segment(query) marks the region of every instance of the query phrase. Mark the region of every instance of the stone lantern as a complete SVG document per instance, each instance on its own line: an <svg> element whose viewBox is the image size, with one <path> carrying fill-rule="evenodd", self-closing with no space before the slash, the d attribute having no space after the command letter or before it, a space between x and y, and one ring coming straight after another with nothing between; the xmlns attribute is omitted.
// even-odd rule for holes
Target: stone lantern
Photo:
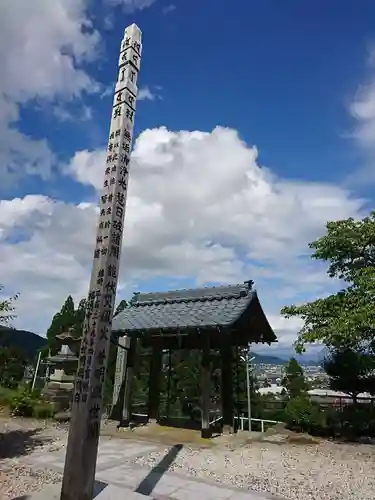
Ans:
<svg viewBox="0 0 375 500"><path fill-rule="evenodd" d="M78 353L81 339L77 338L72 335L72 328L68 331L56 336L61 342L61 346L58 354L49 357L47 361L49 368L52 372L48 378L43 393L44 397L49 401L54 404L59 412L69 412L71 404L74 386L74 381L78 363Z"/></svg>

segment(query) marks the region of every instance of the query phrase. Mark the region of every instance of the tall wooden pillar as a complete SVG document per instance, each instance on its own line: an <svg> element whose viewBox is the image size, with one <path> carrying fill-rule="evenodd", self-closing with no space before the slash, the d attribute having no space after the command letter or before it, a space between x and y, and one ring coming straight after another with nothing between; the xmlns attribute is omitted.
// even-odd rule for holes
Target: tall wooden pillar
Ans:
<svg viewBox="0 0 375 500"><path fill-rule="evenodd" d="M112 404L111 419L121 421L121 414L124 395L126 375L127 361L128 350L130 345L130 339L127 335L119 338L118 343L115 374L112 400Z"/></svg>
<svg viewBox="0 0 375 500"><path fill-rule="evenodd" d="M209 338L207 334L207 339L205 339L205 344L202 350L201 367L201 404L202 410L201 416L202 420L201 425L201 437L206 439L211 438L212 434L210 426L209 418L209 414L211 395L211 384L210 361L210 357Z"/></svg>
<svg viewBox="0 0 375 500"><path fill-rule="evenodd" d="M221 352L221 400L222 406L223 428L223 433L233 433L233 416L234 418L233 409L233 385L232 362L232 348L229 339L226 338L223 343L220 350Z"/></svg>
<svg viewBox="0 0 375 500"><path fill-rule="evenodd" d="M161 349L155 346L152 346L152 350L150 364L149 386L148 401L148 418L150 422L156 423L158 418L160 399L160 383L162 364L162 353Z"/></svg>
<svg viewBox="0 0 375 500"><path fill-rule="evenodd" d="M131 416L131 392L134 373L134 368L137 346L137 338L131 338L127 358L126 374L125 383L124 397L120 427L129 427Z"/></svg>

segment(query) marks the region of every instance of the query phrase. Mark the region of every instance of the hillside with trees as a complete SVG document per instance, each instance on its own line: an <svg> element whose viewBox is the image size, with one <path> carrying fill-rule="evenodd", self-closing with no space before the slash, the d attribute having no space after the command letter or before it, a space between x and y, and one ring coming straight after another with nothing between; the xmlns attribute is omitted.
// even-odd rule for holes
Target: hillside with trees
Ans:
<svg viewBox="0 0 375 500"><path fill-rule="evenodd" d="M36 357L37 353L47 345L47 340L44 338L30 331L16 329L0 325L0 347L13 348L17 348L23 351L27 360L32 361Z"/></svg>

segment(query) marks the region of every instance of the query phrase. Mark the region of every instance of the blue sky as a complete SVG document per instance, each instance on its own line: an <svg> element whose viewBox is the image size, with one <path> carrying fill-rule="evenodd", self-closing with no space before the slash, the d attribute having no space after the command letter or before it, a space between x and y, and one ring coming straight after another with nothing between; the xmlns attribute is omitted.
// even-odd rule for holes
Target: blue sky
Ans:
<svg viewBox="0 0 375 500"><path fill-rule="evenodd" d="M249 2L234 0L231 8L224 2L196 2L174 2L175 9L163 15L163 10L172 5L167 2L156 2L147 9L120 15L120 8L110 9L97 1L92 1L91 18L103 37L102 55L86 68L96 80L109 87L113 84L116 74L116 57L125 24L135 21L144 32L144 50L140 82L161 98L139 106L136 124L137 133L146 128L155 128L164 125L173 130L211 130L218 125L236 128L247 143L257 145L261 150L261 162L272 167L278 174L312 180L342 181L343 176L358 166L358 157L350 142L341 139L353 126L347 107L357 89L358 81L366 78L364 59L372 43L374 6L371 1L362 1L360 9L350 1L334 1L323 7L320 2L279 1ZM54 151L62 158L69 158L77 149L102 147L106 144L112 93L100 99L96 93L84 99L84 105L90 107L94 117L88 122L57 122L47 113L35 112L34 102L24 111L20 129L36 138L47 137ZM112 15L113 28L103 32L103 17Z"/></svg>
<svg viewBox="0 0 375 500"><path fill-rule="evenodd" d="M25 9L22 0L0 6L0 46L0 60L6 76L0 84L0 200L0 279L7 293L21 291L16 325L44 335L52 316L69 292L77 299L86 295L95 233L95 206L99 196L119 47L125 26L135 22L143 31L143 46L132 165L119 297L129 297L133 292L255 280L267 314L280 339L279 352L288 351L300 324L279 317L281 305L326 295L338 285L326 280L324 267L309 260L308 243L323 234L326 221L350 216L361 217L373 207L375 115L375 4L369 0L320 2L292 0L231 1L97 0L37 0ZM17 22L22 10L23 23Z"/></svg>

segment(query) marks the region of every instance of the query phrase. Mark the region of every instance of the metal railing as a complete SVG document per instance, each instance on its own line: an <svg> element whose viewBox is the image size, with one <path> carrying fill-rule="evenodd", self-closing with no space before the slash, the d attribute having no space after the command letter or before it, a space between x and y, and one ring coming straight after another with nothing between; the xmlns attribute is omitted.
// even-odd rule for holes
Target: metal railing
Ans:
<svg viewBox="0 0 375 500"><path fill-rule="evenodd" d="M279 421L265 419L251 418L251 422L255 422L260 423L260 428L262 433L266 432L265 431L265 424L274 424L272 425L278 424L283 422ZM245 427L244 422L248 423L248 418L243 416L240 417L236 416L233 419L235 423L235 421L239 421L240 423L239 427L241 431L245 431ZM224 417L220 416L209 422L211 426L212 425L220 421Z"/></svg>
<svg viewBox="0 0 375 500"><path fill-rule="evenodd" d="M220 419L221 421L223 417L221 416L218 417L213 420L209 422L209 425L212 425L220 421Z"/></svg>
<svg viewBox="0 0 375 500"><path fill-rule="evenodd" d="M282 423L283 422L279 421L265 419L251 418L251 422L260 422L260 424L261 432L264 433L265 431L265 423L276 424ZM240 422L240 430L243 431L245 430L244 422L248 422L248 418L246 417L241 416L241 417L236 416L235 418L234 416L234 421L239 420Z"/></svg>
<svg viewBox="0 0 375 500"><path fill-rule="evenodd" d="M260 429L261 433L265 433L265 424L273 424L273 425L277 424L282 423L281 421L269 420L267 419L251 418L251 422L255 422L260 423ZM239 421L239 429L244 432L246 426L243 424L248 423L248 418L245 416L237 416L233 417L233 424L237 421ZM209 425L211 426L221 421L223 417L222 416L218 416L212 420L210 420ZM147 413L142 413L137 411L132 413L133 416L143 417L147 417Z"/></svg>

